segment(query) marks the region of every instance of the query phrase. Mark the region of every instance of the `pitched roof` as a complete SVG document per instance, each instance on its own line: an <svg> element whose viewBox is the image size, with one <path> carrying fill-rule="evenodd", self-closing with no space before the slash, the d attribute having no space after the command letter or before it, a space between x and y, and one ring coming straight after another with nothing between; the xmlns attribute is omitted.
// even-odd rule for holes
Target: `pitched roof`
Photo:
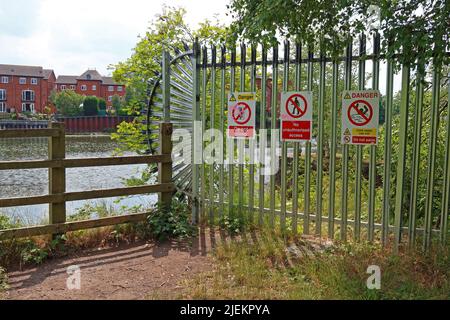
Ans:
<svg viewBox="0 0 450 320"><path fill-rule="evenodd" d="M0 64L0 75L13 76L24 76L40 78L44 77L44 72L42 67L38 66L30 66L16 65L12 65Z"/></svg>
<svg viewBox="0 0 450 320"><path fill-rule="evenodd" d="M102 81L102 76L100 75L98 71L94 70L89 70L88 68L88 70L84 72L81 76L77 77L78 80L91 80Z"/></svg>
<svg viewBox="0 0 450 320"><path fill-rule="evenodd" d="M106 85L120 85L120 84L114 81L113 77L103 77L103 84Z"/></svg>
<svg viewBox="0 0 450 320"><path fill-rule="evenodd" d="M54 71L51 69L43 69L44 79L49 79L52 73L54 74Z"/></svg>
<svg viewBox="0 0 450 320"><path fill-rule="evenodd" d="M57 77L56 83L59 84L77 84L77 76L73 76L61 75Z"/></svg>
<svg viewBox="0 0 450 320"><path fill-rule="evenodd" d="M82 80L101 81L103 85L122 85L114 81L113 77L102 77L98 71L94 70L88 70L85 72L80 76L72 76L62 75L58 76L57 80L56 81L57 84L77 84L77 80ZM89 78L90 75L90 80Z"/></svg>

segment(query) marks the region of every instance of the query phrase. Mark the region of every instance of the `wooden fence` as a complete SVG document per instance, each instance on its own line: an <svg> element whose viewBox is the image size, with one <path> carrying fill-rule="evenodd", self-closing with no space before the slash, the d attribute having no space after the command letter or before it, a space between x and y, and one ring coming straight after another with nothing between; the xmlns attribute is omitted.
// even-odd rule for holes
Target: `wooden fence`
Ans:
<svg viewBox="0 0 450 320"><path fill-rule="evenodd" d="M49 143L49 160L35 160L0 162L0 170L8 170L49 168L49 194L26 197L0 199L0 207L9 207L49 203L49 224L45 225L4 230L0 230L0 240L50 234L59 234L65 232L140 221L145 219L146 214L142 213L73 222L66 222L66 201L72 201L152 193L159 193L160 200L164 206L170 203L175 188L172 182L172 161L171 157L172 147L171 137L173 128L171 123L160 123L160 151L158 155L133 156L101 158L65 159L65 128L63 123L51 123L50 128L40 129L26 129L0 130L0 138L31 137L48 137ZM130 187L73 192L66 192L66 168L72 168L102 166L111 166L135 164L153 164L158 163L159 177L158 184Z"/></svg>

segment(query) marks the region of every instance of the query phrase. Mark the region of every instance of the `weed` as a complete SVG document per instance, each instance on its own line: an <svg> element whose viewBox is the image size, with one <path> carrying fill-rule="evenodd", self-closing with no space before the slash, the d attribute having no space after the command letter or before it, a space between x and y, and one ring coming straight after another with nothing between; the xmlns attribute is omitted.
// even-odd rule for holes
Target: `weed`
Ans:
<svg viewBox="0 0 450 320"><path fill-rule="evenodd" d="M49 253L46 249L41 247L37 245L34 241L30 240L31 241L27 241L25 246L22 250L21 253L21 261L25 263L26 264L40 264L49 257Z"/></svg>
<svg viewBox="0 0 450 320"><path fill-rule="evenodd" d="M219 222L219 225L226 231L231 235L236 235L240 233L245 231L247 225L245 219L241 216L235 218L227 216L222 216Z"/></svg>
<svg viewBox="0 0 450 320"><path fill-rule="evenodd" d="M194 233L195 229L190 222L190 210L186 203L181 201L173 200L170 209L165 209L159 204L155 210L149 214L147 219L149 231L148 231L152 236L158 240L164 240L173 238L180 239L186 239L191 237Z"/></svg>
<svg viewBox="0 0 450 320"><path fill-rule="evenodd" d="M4 268L0 267L0 295L1 297L1 292L7 290L9 288L8 283L8 279L6 271Z"/></svg>

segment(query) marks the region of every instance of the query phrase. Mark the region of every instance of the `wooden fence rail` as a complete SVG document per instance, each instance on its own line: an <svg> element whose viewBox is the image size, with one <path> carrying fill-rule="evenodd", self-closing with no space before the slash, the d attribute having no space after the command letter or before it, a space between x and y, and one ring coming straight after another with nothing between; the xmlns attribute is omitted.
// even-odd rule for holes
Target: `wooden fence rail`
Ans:
<svg viewBox="0 0 450 320"><path fill-rule="evenodd" d="M49 168L49 195L0 199L0 207L7 207L42 204L49 204L49 225L28 227L4 230L0 230L0 240L50 234L58 234L70 231L141 221L145 219L146 213L135 214L82 221L66 222L66 201L72 201L152 193L158 193L160 201L166 206L170 205L171 199L175 188L171 180L172 158L171 160L172 145L171 141L172 123L161 123L160 134L160 154L156 155L97 158L65 159L65 129L63 123L51 123L50 127L45 129L26 129L0 130L0 138L31 137L49 137L49 160L33 160L0 162L0 170L11 170L45 168ZM66 168L71 168L101 166L117 166L131 164L158 164L159 178L159 184L130 187L72 192L66 192Z"/></svg>

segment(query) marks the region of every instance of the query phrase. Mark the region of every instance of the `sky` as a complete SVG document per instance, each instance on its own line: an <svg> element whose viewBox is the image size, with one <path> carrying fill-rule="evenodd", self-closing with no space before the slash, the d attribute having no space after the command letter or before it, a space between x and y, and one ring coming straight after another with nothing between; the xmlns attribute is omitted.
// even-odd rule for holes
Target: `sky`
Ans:
<svg viewBox="0 0 450 320"><path fill-rule="evenodd" d="M183 7L187 10L186 21L194 29L198 23L206 19L213 19L216 14L222 22L228 23L230 18L226 16L226 6L230 0L203 1L199 0L80 0L71 1L51 0L0 0L0 64L12 64L41 66L45 68L53 69L57 75L79 75L89 68L96 69L103 75L110 75L109 65L127 59L132 53L132 49L138 40L138 35L143 35L155 15L162 12L163 5Z"/></svg>

